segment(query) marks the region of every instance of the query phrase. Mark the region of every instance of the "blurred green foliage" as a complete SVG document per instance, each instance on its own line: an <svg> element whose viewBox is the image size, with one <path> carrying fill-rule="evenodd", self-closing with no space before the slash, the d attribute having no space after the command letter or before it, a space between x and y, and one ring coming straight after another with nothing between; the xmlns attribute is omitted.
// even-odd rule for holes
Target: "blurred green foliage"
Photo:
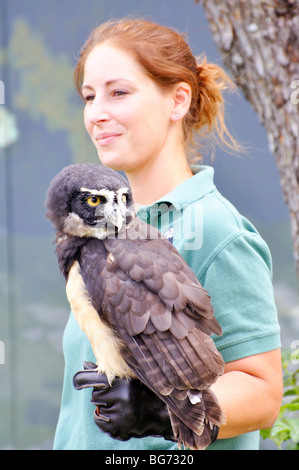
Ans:
<svg viewBox="0 0 299 470"><path fill-rule="evenodd" d="M299 450L299 349L292 350L287 350L282 353L282 363L284 386L283 400L279 415L273 427L269 429L261 431L261 435L263 439L269 439L277 445L278 449L285 450Z"/></svg>

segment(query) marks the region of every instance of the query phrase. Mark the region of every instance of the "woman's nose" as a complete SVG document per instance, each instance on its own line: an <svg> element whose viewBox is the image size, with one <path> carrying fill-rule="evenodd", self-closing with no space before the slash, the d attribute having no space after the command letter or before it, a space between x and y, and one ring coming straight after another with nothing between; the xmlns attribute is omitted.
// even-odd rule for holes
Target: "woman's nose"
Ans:
<svg viewBox="0 0 299 470"><path fill-rule="evenodd" d="M95 98L90 106L87 111L87 117L91 123L96 124L100 123L100 122L109 120L109 113L106 107L104 102Z"/></svg>

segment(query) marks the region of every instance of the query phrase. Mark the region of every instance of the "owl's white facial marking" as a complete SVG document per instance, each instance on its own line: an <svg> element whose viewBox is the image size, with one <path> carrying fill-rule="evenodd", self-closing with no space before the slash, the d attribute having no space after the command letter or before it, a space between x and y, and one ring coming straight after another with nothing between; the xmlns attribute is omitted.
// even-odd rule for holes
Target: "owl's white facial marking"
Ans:
<svg viewBox="0 0 299 470"><path fill-rule="evenodd" d="M100 190L85 188L86 187L81 187L80 190L80 192L89 193L90 195L101 196L105 197L109 202L109 200L112 202L114 198L114 192L104 188Z"/></svg>
<svg viewBox="0 0 299 470"><path fill-rule="evenodd" d="M69 213L64 222L64 232L72 236L87 237L102 239L114 236L118 233L125 227L128 210L127 205L127 196L130 188L122 187L115 191L110 190L106 188L97 189L81 187L79 192L84 193L83 200L76 202L72 212ZM88 219L86 219L86 213L84 207L89 206L88 211ZM90 212L92 210L95 212Z"/></svg>

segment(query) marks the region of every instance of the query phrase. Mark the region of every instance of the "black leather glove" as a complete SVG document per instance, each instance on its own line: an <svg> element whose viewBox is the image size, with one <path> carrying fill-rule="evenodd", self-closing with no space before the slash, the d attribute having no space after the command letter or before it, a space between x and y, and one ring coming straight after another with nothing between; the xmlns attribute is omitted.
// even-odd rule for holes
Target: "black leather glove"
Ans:
<svg viewBox="0 0 299 470"><path fill-rule="evenodd" d="M79 390L89 387L94 387L91 401L96 407L94 414L94 419L96 424L102 431L119 440L125 441L133 437L139 438L149 436L163 437L168 440L174 440L172 429L167 407L155 394L137 379L123 380L116 378L110 387L106 375L97 372L95 363L84 363L84 370L78 372L74 377L73 381L75 389Z"/></svg>

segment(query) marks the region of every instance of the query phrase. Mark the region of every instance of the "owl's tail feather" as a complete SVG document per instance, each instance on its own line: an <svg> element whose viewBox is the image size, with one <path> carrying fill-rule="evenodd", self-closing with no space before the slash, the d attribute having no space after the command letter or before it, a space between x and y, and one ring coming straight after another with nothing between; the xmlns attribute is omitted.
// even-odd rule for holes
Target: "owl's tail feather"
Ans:
<svg viewBox="0 0 299 470"><path fill-rule="evenodd" d="M172 425L174 432L175 438L177 441L179 449L183 445L185 449L196 450L204 450L210 445L211 441L211 436L212 430L209 422L206 423L200 436L196 434L189 428L175 415L170 411L170 416Z"/></svg>
<svg viewBox="0 0 299 470"><path fill-rule="evenodd" d="M176 399L175 397L171 397L171 404L168 402L169 413L174 434L174 436L178 443L179 448L182 444L186 448L193 450L202 450L210 445L213 431L215 425L219 427L225 422L225 418L219 406L216 398L211 390L209 389L202 392L202 397L200 401L194 404L192 404L188 396L183 402L179 403L177 407L171 405L175 405ZM178 408L180 411L178 414Z"/></svg>

